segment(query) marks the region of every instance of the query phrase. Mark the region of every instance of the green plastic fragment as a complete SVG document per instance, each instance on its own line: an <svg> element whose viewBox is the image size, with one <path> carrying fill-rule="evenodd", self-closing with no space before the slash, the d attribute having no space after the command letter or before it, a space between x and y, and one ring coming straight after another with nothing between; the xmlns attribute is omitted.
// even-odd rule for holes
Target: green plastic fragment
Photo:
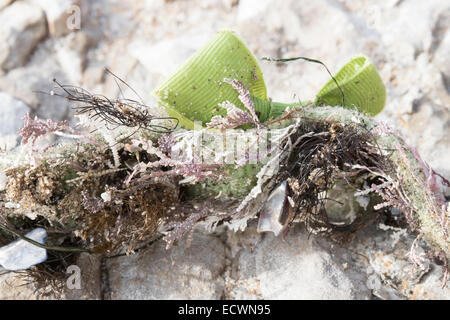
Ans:
<svg viewBox="0 0 450 320"><path fill-rule="evenodd" d="M344 93L345 100L344 107L354 108L371 116L374 116L382 111L385 105L386 97L386 92L385 87L380 76L375 68L368 58L364 56L357 56L344 65L334 76L338 83ZM342 105L342 95L334 81L330 79L319 92L314 103L316 105L328 105L333 106Z"/></svg>
<svg viewBox="0 0 450 320"><path fill-rule="evenodd" d="M221 31L216 34L206 45L189 58L181 68L159 86L153 93L171 116L179 118L182 126L189 129L194 129L193 120L201 121L203 125L208 123L214 115L226 116L226 110L217 105L228 100L241 109L245 109L238 97L238 93L229 85L223 82L224 78L235 79L243 83L250 92L252 96L266 100L267 96L266 87L261 70L256 59L244 43L232 31Z"/></svg>
<svg viewBox="0 0 450 320"><path fill-rule="evenodd" d="M232 86L223 82L224 77L240 81L249 91L255 106L255 110L261 122L280 117L286 108L307 103L284 103L274 102L268 99L262 72L256 59L244 43L232 31L221 31L216 34L206 45L189 58L181 68L161 84L153 93L158 99L160 105L164 107L170 116L178 118L182 127L189 129L194 129L194 121L199 121L204 125L210 121L212 117L218 115L225 116L227 111L218 104L228 101L241 109L246 110ZM354 108L373 117L384 109L386 94L384 85L377 71L366 56L359 56L354 58L342 67L334 77L336 80L330 79L318 93L313 104L318 105L343 106L349 108ZM341 90L337 87L337 81ZM297 58L283 60L293 60Z"/></svg>

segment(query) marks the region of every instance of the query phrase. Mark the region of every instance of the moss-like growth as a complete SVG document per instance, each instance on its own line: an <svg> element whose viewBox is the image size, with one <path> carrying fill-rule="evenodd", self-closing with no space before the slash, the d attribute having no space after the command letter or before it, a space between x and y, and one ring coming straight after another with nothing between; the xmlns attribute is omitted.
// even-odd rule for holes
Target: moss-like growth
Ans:
<svg viewBox="0 0 450 320"><path fill-rule="evenodd" d="M184 188L188 198L193 199L203 199L216 198L224 200L237 199L245 197L256 184L257 181L256 176L261 168L261 165L251 164L247 164L241 167L237 167L233 165L224 165L215 177L209 177L198 183L191 185L189 185Z"/></svg>

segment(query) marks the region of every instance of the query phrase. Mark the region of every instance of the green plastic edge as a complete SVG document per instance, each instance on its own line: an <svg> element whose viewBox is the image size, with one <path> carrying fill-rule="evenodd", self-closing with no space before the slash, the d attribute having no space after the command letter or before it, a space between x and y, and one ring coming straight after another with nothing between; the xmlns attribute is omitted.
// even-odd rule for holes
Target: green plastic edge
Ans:
<svg viewBox="0 0 450 320"><path fill-rule="evenodd" d="M225 30L219 32L202 48L195 53L171 76L153 91L159 102L166 110L169 115L178 118L182 127L189 129L194 129L194 121L200 121L204 124L210 121L213 116L218 115L226 116L226 111L217 105L228 100L241 109L245 109L238 97L238 93L228 84L222 82L223 78L229 78L241 81L254 97L265 100L267 99L267 91L262 72L257 60L242 41L231 31Z"/></svg>
<svg viewBox="0 0 450 320"><path fill-rule="evenodd" d="M380 76L368 57L360 55L353 58L340 69L334 77L339 84L344 93L345 99L344 107L351 108L355 108L361 112L374 116L383 110L386 102L386 89ZM322 88L317 95L314 104L319 105L328 105L333 106L342 105L342 95L335 83L331 78Z"/></svg>

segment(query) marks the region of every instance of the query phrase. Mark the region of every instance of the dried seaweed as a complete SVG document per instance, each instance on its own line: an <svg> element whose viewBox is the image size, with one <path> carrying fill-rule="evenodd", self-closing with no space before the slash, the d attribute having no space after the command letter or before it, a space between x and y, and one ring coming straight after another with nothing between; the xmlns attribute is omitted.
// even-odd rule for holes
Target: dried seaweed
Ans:
<svg viewBox="0 0 450 320"><path fill-rule="evenodd" d="M34 292L37 297L41 299L49 298L54 299L63 298L66 288L66 284L67 280L70 275L67 272L67 268L71 265L75 264L79 255L76 253L64 253L56 251L47 251L47 260L27 270L14 272L24 281L24 285L32 285L34 288Z"/></svg>
<svg viewBox="0 0 450 320"><path fill-rule="evenodd" d="M55 122L51 120L44 121L35 117L33 120L30 116L28 112L24 118L24 127L19 130L19 134L23 137L22 144L25 144L29 142L34 143L36 139L47 134L58 131L68 128L68 121Z"/></svg>
<svg viewBox="0 0 450 320"><path fill-rule="evenodd" d="M27 270L19 271L11 271L23 280L23 285L32 285L35 293L38 298L59 298L63 296L65 288L66 281L69 275L66 273L67 267L75 263L78 257L80 252L72 251L47 250L47 260L34 266ZM70 247L81 247L81 241L73 237L70 229L67 229L63 226L54 224L50 225L48 221L42 217L32 220L23 216L6 216L2 209L0 216L0 224L15 232L23 234L37 227L44 227L47 231L48 236L46 242L47 245L56 244L61 248ZM0 238L2 246L17 239L9 232L5 232L3 228L0 232Z"/></svg>
<svg viewBox="0 0 450 320"><path fill-rule="evenodd" d="M248 219L254 218L271 189L282 181L287 181L289 201L288 223L303 222L310 233L324 233L333 237L337 234L348 235L362 227L369 217L365 211L358 212L358 217L348 226L343 227L331 221L326 205L337 200L332 198L330 191L340 184L352 186L356 196L374 195L376 202L369 205L389 217L392 206L403 211L411 229L420 230L421 221L418 217L418 212L434 209L432 219L444 232L448 226L447 211L436 189L436 175L398 140L385 142L380 137L381 126L369 126L355 118L355 113L345 110L346 121L340 119L336 109L336 117L330 118L330 111L324 108L306 108L302 111L291 110L288 116L281 119L289 124L272 133L271 156L267 162L250 170L243 170L243 177L235 173L238 163L231 165L201 163L192 149L186 150L193 140L193 132L179 132L150 137L140 134L117 146L115 151L101 147L102 140L97 136L91 136L97 143L74 143L70 149L51 147L50 151L63 153L56 157L46 156L40 162L10 168L6 172L7 177L6 192L2 194L0 200L17 202L20 207L6 210L0 216L10 219L24 216L30 212L37 212L37 220L28 224L29 229L39 223L64 226L63 244L77 246L110 256L133 252L163 234L168 247L187 236L187 245L191 242L193 229L201 221L214 226L224 222L234 229L244 228ZM55 259L61 259L61 269L45 263L29 270L29 275L40 283L41 290L46 284L57 287L57 282L65 279L62 273L65 256L55 254ZM207 192L221 189L208 181L240 189L226 202ZM208 199L191 198L188 192L189 187L211 188L203 191ZM438 258L448 271L447 254L435 249L440 246L433 246L433 257ZM410 189L419 190L424 208L417 208L419 200L411 198ZM186 158L171 158L174 145L185 152ZM247 134L257 137L259 129L243 131L236 129L235 135ZM248 193L249 179L257 180L255 187ZM423 240L434 245L433 240L424 235ZM282 161L273 169L270 164L277 160ZM416 168L411 165L412 160L422 165ZM54 278L46 274L53 271Z"/></svg>
<svg viewBox="0 0 450 320"><path fill-rule="evenodd" d="M162 133L166 133L175 130L178 125L179 119L172 117L156 117L149 114L151 109L142 102L130 99L117 99L113 100L101 95L92 94L84 88L73 86L60 84L55 78L54 81L57 85L66 94L61 94L52 92L52 94L66 98L67 100L79 103L74 109L80 114L87 114L92 120L102 120L106 123L117 127L122 126L132 128L145 129L153 132ZM169 121L173 123L170 127L162 124L157 124L158 121ZM117 79L128 86L124 81L113 74L112 72L108 71Z"/></svg>
<svg viewBox="0 0 450 320"><path fill-rule="evenodd" d="M328 197L329 192L340 181L353 186L358 184L357 180L369 182L376 185L380 183L379 179L370 177L370 171L363 168L386 168L390 165L387 157L383 155L377 145L375 137L362 125L356 124L343 124L338 122L322 120L304 120L295 133L289 136L282 146L282 152L289 152L290 156L286 160L276 178L278 181L287 180L290 206L288 218L291 223L295 219L304 222L310 233L328 233L339 228L330 223L325 204L329 201L337 201Z"/></svg>

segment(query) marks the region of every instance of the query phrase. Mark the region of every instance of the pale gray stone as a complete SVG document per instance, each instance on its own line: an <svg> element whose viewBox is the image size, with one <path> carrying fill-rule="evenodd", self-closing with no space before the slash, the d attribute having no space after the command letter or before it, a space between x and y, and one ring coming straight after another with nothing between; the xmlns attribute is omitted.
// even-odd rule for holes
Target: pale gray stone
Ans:
<svg viewBox="0 0 450 320"><path fill-rule="evenodd" d="M78 86L82 84L82 75L86 62L85 56L89 43L89 38L84 32L80 31L75 33L72 33L63 38L59 39L58 43L56 46L56 58L59 64L63 69L67 77L72 85L76 85Z"/></svg>
<svg viewBox="0 0 450 320"><path fill-rule="evenodd" d="M215 32L207 32L196 35L180 37L165 40L155 43L150 43L147 41L139 39L139 40L131 42L128 47L128 52L135 58L139 60L142 65L146 67L149 72L158 73L167 77L179 67L198 49L204 45Z"/></svg>
<svg viewBox="0 0 450 320"><path fill-rule="evenodd" d="M225 256L223 243L217 238L196 233L190 247L186 249L184 241L169 250L165 249L165 242L159 241L144 251L137 254L110 259L108 260L110 299L220 299L223 289L221 275L225 267Z"/></svg>
<svg viewBox="0 0 450 320"><path fill-rule="evenodd" d="M424 249L424 243L415 240L417 235L407 233L405 229L396 228L379 223L371 225L362 232L349 244L337 250L336 254L352 262L355 268L366 272L367 286L371 289L374 296L380 299L406 299L419 300L430 299L435 300L450 299L450 287L442 287L443 274L442 268L426 257Z"/></svg>
<svg viewBox="0 0 450 320"><path fill-rule="evenodd" d="M14 271L21 270L25 270L37 264L44 262L47 258L47 253L46 249L37 246L27 241L19 239L11 243L0 248L0 264L4 269ZM46 230L42 228L37 228L25 234L26 237L43 245L47 236Z"/></svg>
<svg viewBox="0 0 450 320"><path fill-rule="evenodd" d="M439 44L434 54L434 62L442 73L444 78L445 86L449 95L450 93L450 63L448 62L448 58L450 55L450 30L447 28L445 35L442 40ZM450 22L450 17L449 20Z"/></svg>
<svg viewBox="0 0 450 320"><path fill-rule="evenodd" d="M11 4L14 0L0 0L0 10L1 10Z"/></svg>
<svg viewBox="0 0 450 320"><path fill-rule="evenodd" d="M27 0L34 4L39 6L45 11L46 19L47 17L48 28L50 35L58 37L80 29L81 27L81 0L53 0L50 6L45 1L37 0Z"/></svg>
<svg viewBox="0 0 450 320"><path fill-rule="evenodd" d="M85 253L81 253L75 265L80 269L76 269L72 276L79 276L74 273L79 271L80 280L78 289L75 285L76 283L71 282L72 285L66 285L65 290L65 298L69 300L98 300L102 298L101 268L101 256ZM67 281L71 281L70 277Z"/></svg>
<svg viewBox="0 0 450 320"><path fill-rule="evenodd" d="M50 119L54 121L59 121L67 118L70 113L70 102L63 98L49 95L50 91L54 89L53 77L63 84L70 84L64 72L50 56L48 59L32 61L28 67L24 68L19 68L12 70L4 77L0 79L0 89L14 97L19 99L29 106L38 117L44 119Z"/></svg>
<svg viewBox="0 0 450 320"><path fill-rule="evenodd" d="M23 125L23 118L26 113L30 111L29 107L26 104L4 92L0 92L0 124L1 122L0 131L0 136L13 135L17 135L19 130Z"/></svg>
<svg viewBox="0 0 450 320"><path fill-rule="evenodd" d="M23 127L23 119L26 113L30 112L30 108L26 104L4 92L0 92L0 145L8 150L15 148L19 140L19 129Z"/></svg>
<svg viewBox="0 0 450 320"><path fill-rule="evenodd" d="M36 46L45 36L47 31L45 21L45 16L42 10L38 7L24 1L17 1L12 4L0 12L0 21L2 21L2 26L0 30L0 68L4 70L9 70L25 64L29 56L33 51Z"/></svg>
<svg viewBox="0 0 450 320"><path fill-rule="evenodd" d="M262 236L255 234L252 225L235 240L233 234L229 235L234 258L233 266L226 285L227 298L236 299L365 299L371 298L371 292L362 282L363 278L361 274L357 276L347 270L341 262L333 254L333 244L320 245L313 237L308 239L308 233L299 226L292 228L284 241L282 237L275 237L271 232Z"/></svg>
<svg viewBox="0 0 450 320"><path fill-rule="evenodd" d="M33 284L30 284L26 278L14 272L2 272L0 275L0 300L35 300L39 299L39 298L35 291Z"/></svg>

